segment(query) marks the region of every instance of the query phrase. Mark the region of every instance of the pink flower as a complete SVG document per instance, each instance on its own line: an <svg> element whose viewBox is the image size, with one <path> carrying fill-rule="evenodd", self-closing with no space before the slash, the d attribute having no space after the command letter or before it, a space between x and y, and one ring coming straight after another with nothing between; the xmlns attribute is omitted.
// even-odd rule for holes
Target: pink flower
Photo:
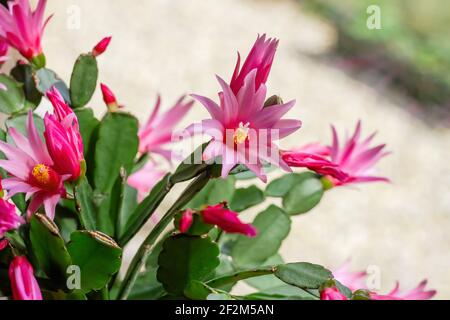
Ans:
<svg viewBox="0 0 450 320"><path fill-rule="evenodd" d="M179 123L192 107L193 101L184 102L184 97L181 97L171 109L162 114L159 114L161 102L160 96L158 96L156 104L148 120L139 130L139 153L153 153L161 155L169 161L171 160L171 151L163 148L164 146L172 141L172 136L174 131L174 127Z"/></svg>
<svg viewBox="0 0 450 320"><path fill-rule="evenodd" d="M41 42L45 27L51 17L51 16L44 21L44 13L47 0L39 0L38 4L35 11L32 11L28 0L14 0L8 2L8 9L3 6L0 6L0 37L6 40L10 46L15 48L25 57L30 61L42 54Z"/></svg>
<svg viewBox="0 0 450 320"><path fill-rule="evenodd" d="M250 52L241 69L240 68L240 55L238 52L238 60L230 84L232 92L237 96L240 90L244 85L246 78L251 71L256 69L255 84L255 89L258 90L261 84L265 84L268 78L279 41L276 39L267 39L265 34L261 36L258 35L257 39Z"/></svg>
<svg viewBox="0 0 450 320"><path fill-rule="evenodd" d="M245 79L244 86L240 89L239 94L235 95L230 87L219 76L217 78L224 92L219 93L220 101L220 106L208 98L201 96L193 95L194 98L201 102L211 115L211 119L203 120L201 124L194 124L186 129L191 133L201 132L213 137L203 154L203 160L208 161L221 155L222 171L222 178L227 177L230 171L238 164L243 164L263 181L267 181L262 165L264 161L280 167L287 171L291 171L290 167L279 157L279 149L272 141L286 137L301 127L301 120L280 119L295 105L295 101L291 101L285 104L279 104L264 108L264 102L266 95L266 86L262 83L256 91L256 83L257 69L252 69Z"/></svg>
<svg viewBox="0 0 450 320"><path fill-rule="evenodd" d="M380 295L376 293L372 292L369 293L371 299L374 300L429 300L437 293L436 290L431 290L425 291L426 283L427 285L427 280L424 280L414 289L408 292L402 293L399 292L399 284L397 281L395 288L391 292L386 295Z"/></svg>
<svg viewBox="0 0 450 320"><path fill-rule="evenodd" d="M22 256L18 256L13 259L10 265L9 270L9 279L10 279L13 297L14 300L42 300L42 294L36 279L34 275L34 271L32 266L29 262L26 257Z"/></svg>
<svg viewBox="0 0 450 320"><path fill-rule="evenodd" d="M337 287L326 287L328 288L324 288L320 293L320 300L348 300L348 298L343 294L339 291Z"/></svg>
<svg viewBox="0 0 450 320"><path fill-rule="evenodd" d="M92 55L95 57L97 57L105 52L109 45L111 41L112 37L111 36L103 38L92 50Z"/></svg>
<svg viewBox="0 0 450 320"><path fill-rule="evenodd" d="M0 39L0 67L1 67L3 63L7 60L8 60L8 56L7 55L9 47L6 41L4 41L1 37Z"/></svg>
<svg viewBox="0 0 450 320"><path fill-rule="evenodd" d="M368 274L364 271L351 272L349 269L351 263L350 259L340 267L333 271L333 277L345 286L349 288L352 292L361 289L366 289L366 284L365 279Z"/></svg>
<svg viewBox="0 0 450 320"><path fill-rule="evenodd" d="M329 148L329 156L323 153L319 154L300 150L289 151L283 152L282 158L292 167L305 167L329 178L334 185L337 186L355 183L382 181L388 182L390 179L373 175L373 167L379 160L389 154L389 152L384 151L385 145L380 145L373 147L369 147L375 135L373 134L367 138L361 141L361 122L358 122L355 133L340 146L338 135L333 125L332 129L333 139L332 144Z"/></svg>
<svg viewBox="0 0 450 320"><path fill-rule="evenodd" d="M157 168L157 167L154 163L148 162L143 168L136 172L130 175L127 181L130 186L134 188L138 191L138 200L139 202L143 200L147 194L151 191L154 185L167 173Z"/></svg>
<svg viewBox="0 0 450 320"><path fill-rule="evenodd" d="M180 223L179 229L181 233L186 233L189 229L191 226L193 222L193 216L194 212L190 209L188 209L183 212L180 221L179 225Z"/></svg>
<svg viewBox="0 0 450 320"><path fill-rule="evenodd" d="M257 231L252 225L243 223L240 220L237 213L227 209L223 203L212 206L209 206L200 212L204 223L216 225L220 228L226 232L231 233L237 233L245 235L249 237L254 237L257 235Z"/></svg>
<svg viewBox="0 0 450 320"><path fill-rule="evenodd" d="M17 229L20 225L24 223L24 219L17 214L15 205L11 203L4 199L0 198L0 239L5 235L5 233L11 230Z"/></svg>
<svg viewBox="0 0 450 320"><path fill-rule="evenodd" d="M0 160L0 167L7 171L11 178L2 180L2 185L8 192L8 198L20 193L26 193L26 199L32 198L27 212L29 216L38 210L43 203L47 215L52 219L54 218L55 210L56 205L62 196L65 196L65 190L62 182L68 178L57 173L53 167L54 163L45 144L41 139L34 123L32 112L30 109L28 116L27 123L27 137L24 136L14 128L9 128L9 134L14 141L15 147L0 140L0 151L3 152L8 160Z"/></svg>
<svg viewBox="0 0 450 320"><path fill-rule="evenodd" d="M54 162L53 168L60 174L70 176L70 181L76 181L80 176L82 172L81 163L84 162L83 143L79 129L78 119L73 111L64 101L61 95L55 87L47 92L47 96L51 102L54 108L54 115L47 114L44 119L45 126L45 130L44 134L46 141L49 153Z"/></svg>

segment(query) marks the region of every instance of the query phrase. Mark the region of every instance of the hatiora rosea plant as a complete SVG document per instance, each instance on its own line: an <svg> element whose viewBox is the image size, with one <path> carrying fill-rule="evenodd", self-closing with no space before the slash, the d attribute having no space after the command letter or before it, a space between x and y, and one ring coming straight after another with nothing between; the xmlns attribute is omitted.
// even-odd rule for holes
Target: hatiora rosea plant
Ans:
<svg viewBox="0 0 450 320"><path fill-rule="evenodd" d="M374 299L430 299L436 291L425 289L426 281L410 292L400 293L397 287L385 296L364 285L365 271L350 272L347 264L333 272L319 265L303 262L285 263L278 252L293 226L294 215L312 210L331 187L361 182L388 181L385 177L374 176L372 169L376 162L386 155L383 145L371 147L372 137L361 139L360 123L353 135L342 145L333 127L333 145L312 144L288 151L279 150L275 142L296 132L301 126L300 120L283 118L295 105L294 100L284 103L280 97L267 98L267 82L279 43L277 39L259 36L242 65L240 54L229 83L218 77L220 88L216 102L206 97L191 95L207 109L211 117L189 127L189 133L203 132L211 136L200 149L200 162L192 161L192 156L181 162L175 155L178 126L194 106L193 99L181 98L165 112L159 98L147 121L141 125L126 106L119 104L114 93L104 84L99 85L107 108L101 120L95 117L92 109L85 107L97 87L98 73L97 57L105 52L112 37L103 38L89 53L81 54L75 63L70 88L52 70L46 69L41 44L45 23L44 18L45 0L39 0L34 12L27 0L13 0L0 9L0 64L5 61L9 46L18 50L29 62L20 61L9 76L1 74L0 93L5 104L17 102L8 113L7 131L1 134L0 149L4 157L0 161L3 176L0 203L0 273L9 275L1 287L1 295L18 300L65 299L121 299L144 298L214 299L218 297L230 299L321 299L325 300ZM227 290L238 282L268 274L287 290L264 292L243 296ZM147 235L121 277L118 276L122 258L122 248L141 230ZM265 190L250 179L268 181L264 168L269 164L288 172L268 185ZM245 216L245 209L258 208L268 197L281 199L258 213L253 221ZM47 97L53 107L42 119L34 111L42 97ZM176 198L167 197L176 184L189 182ZM81 270L74 282L67 281L74 267ZM172 202L166 212L161 212L160 204L165 200ZM150 231L142 228L150 218L155 223ZM307 168L307 172L292 172L292 168ZM239 179L248 179L245 187L239 183ZM251 280L250 285L260 287Z"/></svg>

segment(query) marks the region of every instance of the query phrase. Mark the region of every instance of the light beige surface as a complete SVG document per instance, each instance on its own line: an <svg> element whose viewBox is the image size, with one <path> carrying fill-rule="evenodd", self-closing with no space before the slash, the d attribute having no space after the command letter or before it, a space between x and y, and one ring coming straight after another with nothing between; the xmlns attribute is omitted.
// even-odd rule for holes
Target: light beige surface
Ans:
<svg viewBox="0 0 450 320"><path fill-rule="evenodd" d="M345 188L328 192L319 207L307 215L294 218L291 234L281 250L287 261L310 261L333 267L352 256L355 268L365 268L369 265L378 265L382 272L382 288L389 290L397 278L405 289L411 288L424 278L430 279L430 286L439 290L439 298L450 298L450 131L425 125L394 103L387 91L379 92L364 84L351 79L339 70L312 59L309 54L321 52L332 46L335 36L333 29L314 17L309 16L292 1L184 0L95 0L50 0L48 11L56 14L49 24L44 44L50 67L68 81L73 62L80 52L89 50L104 35L113 35L113 42L108 52L100 58L100 80L110 85L121 101L141 119L147 116L157 93L161 93L166 107L184 93L199 93L214 97L219 88L214 78L215 73L229 79L234 66L237 49L245 55L259 32L282 39L269 84L270 93L279 93L286 99L297 98L297 107L288 115L304 120L304 129L283 142L284 147L318 140L329 141L329 123L351 130L357 119L362 119L366 134L379 129L378 141L387 143L393 155L381 162L380 171L392 179L394 184L377 184L362 186L357 189ZM74 30L67 28L74 8L80 10L81 28ZM203 118L206 114L197 103L184 124ZM99 115L104 111L98 92L91 104Z"/></svg>

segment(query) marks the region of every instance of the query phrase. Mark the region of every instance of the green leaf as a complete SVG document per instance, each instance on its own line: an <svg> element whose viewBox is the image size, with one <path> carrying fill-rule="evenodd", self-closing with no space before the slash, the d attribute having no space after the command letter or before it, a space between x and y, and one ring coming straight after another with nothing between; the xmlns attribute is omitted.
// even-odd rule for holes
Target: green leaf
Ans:
<svg viewBox="0 0 450 320"><path fill-rule="evenodd" d="M31 218L30 237L33 253L40 267L51 280L64 285L67 277L67 269L72 263L71 258L65 246L64 241L59 232L58 228L47 216L37 213Z"/></svg>
<svg viewBox="0 0 450 320"><path fill-rule="evenodd" d="M79 183L76 189L77 205L80 211L80 218L83 224L87 230L96 230L96 225L97 209L94 204L93 199L93 191L86 178L83 178Z"/></svg>
<svg viewBox="0 0 450 320"><path fill-rule="evenodd" d="M187 208L192 208L199 209L206 205L214 205L224 201L229 202L233 195L235 188L235 177L230 176L226 179L222 179L220 178L212 180L184 207Z"/></svg>
<svg viewBox="0 0 450 320"><path fill-rule="evenodd" d="M68 250L72 258L73 264L78 266L81 271L81 290L86 293L92 290L100 290L106 286L112 276L120 270L122 249L108 236L99 232L87 231L77 231L72 234L71 239L68 245Z"/></svg>
<svg viewBox="0 0 450 320"><path fill-rule="evenodd" d="M5 125L7 129L12 128L14 128L24 135L26 135L27 131L26 127L28 115L26 112L25 114L21 114L15 115L11 117L6 120ZM43 119L38 116L34 114L33 113L33 117L36 128L42 138L43 138L44 124ZM7 139L8 144L9 143L13 143L12 139L8 134Z"/></svg>
<svg viewBox="0 0 450 320"><path fill-rule="evenodd" d="M69 92L66 84L59 77L55 72L49 69L42 68L37 71L35 77L36 87L39 92L43 95L54 86L56 87L64 99L68 104L72 104L71 103Z"/></svg>
<svg viewBox="0 0 450 320"><path fill-rule="evenodd" d="M70 84L70 92L73 108L79 108L85 106L91 99L95 91L97 83L98 75L98 69L97 60L90 54L84 54L80 55L75 63L72 74Z"/></svg>
<svg viewBox="0 0 450 320"><path fill-rule="evenodd" d="M25 106L25 97L24 93L22 89L22 85L17 82L12 78L4 74L0 74L0 83L6 87L6 90L0 90L0 112L7 114L12 114L22 110Z"/></svg>
<svg viewBox="0 0 450 320"><path fill-rule="evenodd" d="M118 177L113 187L109 193L108 196L103 198L102 195L99 197L104 199L100 203L98 209L96 221L97 221L97 229L109 235L110 236L115 237L116 233L116 227L120 210L120 203L122 198L123 184L125 183L121 177Z"/></svg>
<svg viewBox="0 0 450 320"><path fill-rule="evenodd" d="M23 84L23 91L27 100L33 104L34 106L38 106L42 98L42 94L38 91L33 75L33 70L31 66L27 64L23 64L17 63L15 67L11 70L10 74L16 80Z"/></svg>
<svg viewBox="0 0 450 320"><path fill-rule="evenodd" d="M283 198L283 208L291 215L296 215L305 213L309 211L315 207L321 200L323 196L324 192L323 185L321 181L318 177L309 177L296 184Z"/></svg>
<svg viewBox="0 0 450 320"><path fill-rule="evenodd" d="M274 180L266 186L265 195L272 197L284 197L295 185L300 184L303 180L311 178L316 177L316 174L311 172L305 172L300 174L294 173L286 174L279 178Z"/></svg>
<svg viewBox="0 0 450 320"><path fill-rule="evenodd" d="M272 274L266 275L247 279L245 282L252 287L261 291L265 291L267 289L276 287L286 285L285 283L280 280ZM278 253L264 262L262 266L274 266L284 264L282 257Z"/></svg>
<svg viewBox="0 0 450 320"><path fill-rule="evenodd" d="M284 282L297 287L304 289L317 289L324 283L328 280L332 278L332 273L328 270L323 267L322 266L304 262L298 263L291 263L283 265L278 266L275 274L278 278Z"/></svg>
<svg viewBox="0 0 450 320"><path fill-rule="evenodd" d="M74 111L79 121L80 131L82 138L84 146L84 155L88 155L91 148L91 140L97 128L99 127L100 121L95 117L91 108L85 108L81 109L77 109Z"/></svg>
<svg viewBox="0 0 450 320"><path fill-rule="evenodd" d="M175 184L178 183L190 180L194 178L207 169L208 165L202 161L202 157L203 151L209 143L205 143L199 147L180 164L170 178L171 183Z"/></svg>
<svg viewBox="0 0 450 320"><path fill-rule="evenodd" d="M208 237L193 237L185 235L177 235L167 239L163 245L163 251L160 253L158 261L159 266L157 274L158 281L162 283L164 287L169 294L182 295L189 284L192 280L203 281L219 264L219 247Z"/></svg>
<svg viewBox="0 0 450 320"><path fill-rule="evenodd" d="M229 207L234 211L240 212L259 204L263 202L265 198L263 193L260 189L253 185L251 187L245 188L236 189L230 202Z"/></svg>
<svg viewBox="0 0 450 320"><path fill-rule="evenodd" d="M272 205L257 216L253 223L258 232L257 236L253 238L250 238L240 235L233 247L231 253L235 266L239 268L251 268L259 266L269 258L277 253L283 241L287 236L289 234L291 223L290 217L281 209L274 205Z"/></svg>
<svg viewBox="0 0 450 320"><path fill-rule="evenodd" d="M126 172L130 172L133 166L134 160L138 150L138 122L136 118L128 114L122 113L108 113L103 119L100 126L98 139L95 150L95 161L94 184L96 189L102 193L107 194L112 188L116 180L120 174L121 168L124 168Z"/></svg>
<svg viewBox="0 0 450 320"><path fill-rule="evenodd" d="M339 291L343 294L349 299L351 299L353 294L351 290L352 289L350 289L337 280L333 280L335 284Z"/></svg>

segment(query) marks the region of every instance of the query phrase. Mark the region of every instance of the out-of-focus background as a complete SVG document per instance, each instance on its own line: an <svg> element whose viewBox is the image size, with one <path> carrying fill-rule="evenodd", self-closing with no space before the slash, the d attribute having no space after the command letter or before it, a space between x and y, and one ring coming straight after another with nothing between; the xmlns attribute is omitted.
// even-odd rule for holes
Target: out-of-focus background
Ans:
<svg viewBox="0 0 450 320"><path fill-rule="evenodd" d="M412 289L424 278L429 279L429 286L438 290L438 298L450 298L450 43L448 35L450 28L450 15L447 0L394 1L332 0L229 0L215 1L193 0L48 0L48 13L55 13L43 39L49 67L67 81L79 52L86 52L105 35L113 35L113 41L107 53L100 58L100 80L112 88L122 103L142 120L148 116L157 93L161 93L165 107L169 107L181 94L194 93L215 97L218 87L213 75L217 74L228 79L233 71L237 50L246 56L258 33L280 38L280 44L269 82L269 94L280 94L285 100L296 99L298 104L288 116L303 119L304 126L298 133L284 140L281 147L295 146L314 141L328 142L330 138L329 124L333 123L342 130L352 130L357 120L361 118L366 134L378 130L377 142L386 142L393 154L380 162L379 171L393 180L392 184L381 183L333 190L327 193L322 202L313 212L293 219L292 232L281 250L286 261L313 261L333 269L351 257L355 271L373 265L380 267L382 292L390 290L398 279L403 289ZM367 20L373 12L366 11L370 4L379 5L382 29L372 29L367 26ZM183 124L200 120L208 115L197 103ZM98 91L90 104L99 116L105 111ZM141 239L136 239L128 249L127 257L135 249ZM169 198L159 210L163 211L173 198ZM247 291L242 285L238 290Z"/></svg>

